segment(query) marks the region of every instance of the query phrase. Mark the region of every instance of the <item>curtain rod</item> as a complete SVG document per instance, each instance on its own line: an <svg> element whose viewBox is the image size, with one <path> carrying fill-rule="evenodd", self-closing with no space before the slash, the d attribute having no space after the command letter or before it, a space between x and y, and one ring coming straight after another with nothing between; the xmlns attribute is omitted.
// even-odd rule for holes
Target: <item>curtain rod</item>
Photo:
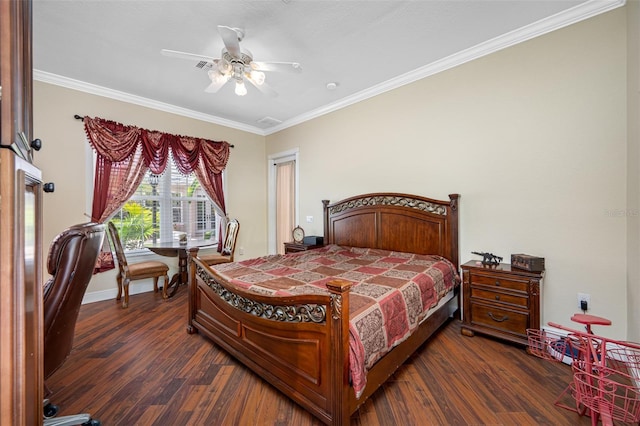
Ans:
<svg viewBox="0 0 640 426"><path fill-rule="evenodd" d="M84 117L77 114L75 114L74 117L74 119L80 120L84 120ZM233 144L229 144L230 148L234 148L234 145Z"/></svg>

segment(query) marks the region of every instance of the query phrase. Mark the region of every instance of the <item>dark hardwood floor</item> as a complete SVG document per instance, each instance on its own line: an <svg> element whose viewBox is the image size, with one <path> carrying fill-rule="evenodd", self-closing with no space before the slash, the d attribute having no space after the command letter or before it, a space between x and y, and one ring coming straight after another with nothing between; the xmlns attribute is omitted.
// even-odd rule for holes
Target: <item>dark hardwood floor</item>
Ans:
<svg viewBox="0 0 640 426"><path fill-rule="evenodd" d="M123 309L114 300L82 305L72 354L63 366L46 381L53 394L49 398L61 408L59 415L87 412L105 425L320 425L317 420L202 336L187 334L187 289L182 287L174 298L164 301L159 294L148 293L131 296L129 309ZM410 358L352 417L352 425L590 425L590 419L553 405L555 399L571 379L570 367L529 356L522 348L479 336L471 338L460 335L459 321L452 320Z"/></svg>

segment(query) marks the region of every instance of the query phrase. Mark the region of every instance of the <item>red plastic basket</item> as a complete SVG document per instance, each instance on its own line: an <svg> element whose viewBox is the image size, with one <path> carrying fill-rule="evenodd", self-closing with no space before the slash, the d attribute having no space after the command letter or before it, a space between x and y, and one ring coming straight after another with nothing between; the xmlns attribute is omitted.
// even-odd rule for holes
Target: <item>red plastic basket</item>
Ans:
<svg viewBox="0 0 640 426"><path fill-rule="evenodd" d="M584 342L580 347L580 362L573 362L575 398L576 402L592 410L592 415L601 418L603 425L610 425L614 420L623 422L636 423L640 422L640 347L636 344L606 339L593 335L584 335L579 338Z"/></svg>
<svg viewBox="0 0 640 426"><path fill-rule="evenodd" d="M628 377L615 370L604 367L595 367L591 373L574 367L574 380L575 398L577 402L582 404L596 413L602 418L603 424L610 423L605 420L614 420L631 423L636 423L640 421L640 391Z"/></svg>
<svg viewBox="0 0 640 426"><path fill-rule="evenodd" d="M608 342L605 351L605 358L607 367L614 370L627 377L636 387L640 389L640 349L635 344L631 344L624 342Z"/></svg>
<svg viewBox="0 0 640 426"><path fill-rule="evenodd" d="M579 353L577 349L578 341L570 335L562 335L549 330L531 329L527 329L528 345L528 353L543 359L571 364L572 361L575 360Z"/></svg>

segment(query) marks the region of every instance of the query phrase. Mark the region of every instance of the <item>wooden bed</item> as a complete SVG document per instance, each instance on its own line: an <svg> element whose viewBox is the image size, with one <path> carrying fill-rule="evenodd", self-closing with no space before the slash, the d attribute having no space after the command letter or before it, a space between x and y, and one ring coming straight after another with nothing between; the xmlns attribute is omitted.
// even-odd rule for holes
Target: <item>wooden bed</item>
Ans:
<svg viewBox="0 0 640 426"><path fill-rule="evenodd" d="M198 248L190 249L189 287L189 333L200 332L326 424L348 425L351 415L419 347L458 309L457 295L437 308L408 339L398 345L368 370L366 387L358 399L351 387L349 373L349 310L351 281L335 280L328 283L329 295L266 296L243 290L230 284L197 257ZM458 271L458 194L452 194L447 202L412 195L391 193L375 193L353 197L331 204L324 199L324 243L344 246L372 248L420 254L435 254L449 259Z"/></svg>

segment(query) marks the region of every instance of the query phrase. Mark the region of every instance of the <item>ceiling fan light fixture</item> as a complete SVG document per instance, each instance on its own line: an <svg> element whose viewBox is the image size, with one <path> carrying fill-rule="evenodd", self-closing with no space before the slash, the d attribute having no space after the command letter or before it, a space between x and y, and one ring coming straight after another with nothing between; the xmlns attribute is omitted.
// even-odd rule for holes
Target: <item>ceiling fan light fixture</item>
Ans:
<svg viewBox="0 0 640 426"><path fill-rule="evenodd" d="M264 83L265 79L265 75L263 72L252 70L249 75L249 76L253 82L258 85L262 85Z"/></svg>
<svg viewBox="0 0 640 426"><path fill-rule="evenodd" d="M243 81L236 81L235 92L235 94L239 96L243 96L247 94L247 90L245 85Z"/></svg>
<svg viewBox="0 0 640 426"><path fill-rule="evenodd" d="M231 64L227 62L224 60L219 60L217 64L218 71L222 74L226 74L230 72L231 70Z"/></svg>
<svg viewBox="0 0 640 426"><path fill-rule="evenodd" d="M229 78L229 76L223 74L216 70L217 71L210 70L208 73L210 79L213 83L220 84L224 84Z"/></svg>

